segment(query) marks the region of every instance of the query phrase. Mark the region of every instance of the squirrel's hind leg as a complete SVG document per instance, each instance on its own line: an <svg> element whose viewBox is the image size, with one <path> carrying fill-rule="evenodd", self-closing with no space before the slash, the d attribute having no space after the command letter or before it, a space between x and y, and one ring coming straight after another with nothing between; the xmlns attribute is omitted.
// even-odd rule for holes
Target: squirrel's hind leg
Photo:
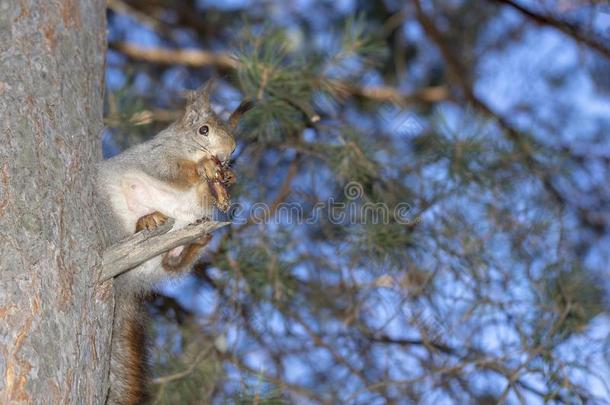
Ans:
<svg viewBox="0 0 610 405"><path fill-rule="evenodd" d="M178 256L173 256L168 253L165 254L162 261L162 265L164 270L172 272L181 272L189 269L190 266L197 258L200 251L210 241L212 237L210 234L205 234L192 243L183 248Z"/></svg>

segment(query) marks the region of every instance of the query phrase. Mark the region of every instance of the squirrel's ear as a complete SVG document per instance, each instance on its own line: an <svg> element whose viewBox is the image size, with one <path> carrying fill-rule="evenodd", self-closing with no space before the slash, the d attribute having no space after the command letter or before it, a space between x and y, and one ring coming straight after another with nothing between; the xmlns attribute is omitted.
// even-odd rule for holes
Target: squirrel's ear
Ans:
<svg viewBox="0 0 610 405"><path fill-rule="evenodd" d="M212 77L211 78L207 80L208 81L197 90L200 94L202 99L206 101L209 104L210 95L213 93L216 88L217 84L217 82L216 78Z"/></svg>
<svg viewBox="0 0 610 405"><path fill-rule="evenodd" d="M196 122L199 117L207 112L211 108L210 103L210 96L215 87L215 80L210 78L206 83L196 90L188 92L186 96L187 101L186 112L185 110L184 121L189 124Z"/></svg>

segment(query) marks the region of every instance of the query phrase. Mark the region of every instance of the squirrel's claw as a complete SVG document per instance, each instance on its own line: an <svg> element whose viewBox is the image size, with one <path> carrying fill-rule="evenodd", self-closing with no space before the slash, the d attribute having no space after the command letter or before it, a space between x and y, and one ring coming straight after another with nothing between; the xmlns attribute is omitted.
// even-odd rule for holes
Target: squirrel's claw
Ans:
<svg viewBox="0 0 610 405"><path fill-rule="evenodd" d="M206 222L208 222L212 220L211 218L207 216L203 216L203 217L196 220L196 224L200 224Z"/></svg>
<svg viewBox="0 0 610 405"><path fill-rule="evenodd" d="M223 183L227 186L231 186L237 183L237 178L234 172L228 169L225 169L223 175Z"/></svg>

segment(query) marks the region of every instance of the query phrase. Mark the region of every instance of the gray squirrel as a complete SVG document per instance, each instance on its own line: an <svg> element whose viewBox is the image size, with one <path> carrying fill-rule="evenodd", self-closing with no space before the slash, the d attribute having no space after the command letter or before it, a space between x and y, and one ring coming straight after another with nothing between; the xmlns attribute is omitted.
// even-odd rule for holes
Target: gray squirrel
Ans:
<svg viewBox="0 0 610 405"><path fill-rule="evenodd" d="M235 182L235 176L226 166L236 146L231 130L236 124L241 114L252 106L246 101L235 110L226 125L211 109L209 98L212 85L210 81L204 86L189 95L184 116L148 141L130 148L110 159L100 162L97 166L95 183L107 244L115 243L143 229L152 229L171 218L175 220L173 230L212 216L215 206L224 212L229 206L227 187ZM145 349L145 337L146 317L143 308L143 299L161 281L175 277L187 271L201 249L211 239L210 235L204 235L190 245L175 248L161 256L156 257L120 275L114 280L115 302L110 371L110 389L106 403L114 405L141 404L147 401L147 373Z"/></svg>

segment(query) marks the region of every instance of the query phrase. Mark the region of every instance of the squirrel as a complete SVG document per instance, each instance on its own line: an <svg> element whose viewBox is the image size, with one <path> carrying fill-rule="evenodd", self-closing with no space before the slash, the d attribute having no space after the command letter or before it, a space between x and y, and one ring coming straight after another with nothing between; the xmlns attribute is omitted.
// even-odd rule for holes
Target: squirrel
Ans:
<svg viewBox="0 0 610 405"><path fill-rule="evenodd" d="M206 85L189 94L185 113L182 117L148 141L137 145L97 165L95 187L102 216L105 220L104 227L106 243L115 243L134 233L146 229L153 229L171 218L175 221L172 230L213 216L214 206L224 212L229 208L228 187L235 182L235 175L227 168L229 159L237 146L231 131L236 125L240 115L251 107L251 103L245 101L233 113L226 124L212 111L209 99L212 85L209 80ZM120 275L114 280L115 304L111 351L110 382L107 404L115 405L142 404L148 400L145 337L146 320L143 300L159 282L175 277L187 271L199 252L211 239L211 235L204 235L191 244L175 248Z"/></svg>

